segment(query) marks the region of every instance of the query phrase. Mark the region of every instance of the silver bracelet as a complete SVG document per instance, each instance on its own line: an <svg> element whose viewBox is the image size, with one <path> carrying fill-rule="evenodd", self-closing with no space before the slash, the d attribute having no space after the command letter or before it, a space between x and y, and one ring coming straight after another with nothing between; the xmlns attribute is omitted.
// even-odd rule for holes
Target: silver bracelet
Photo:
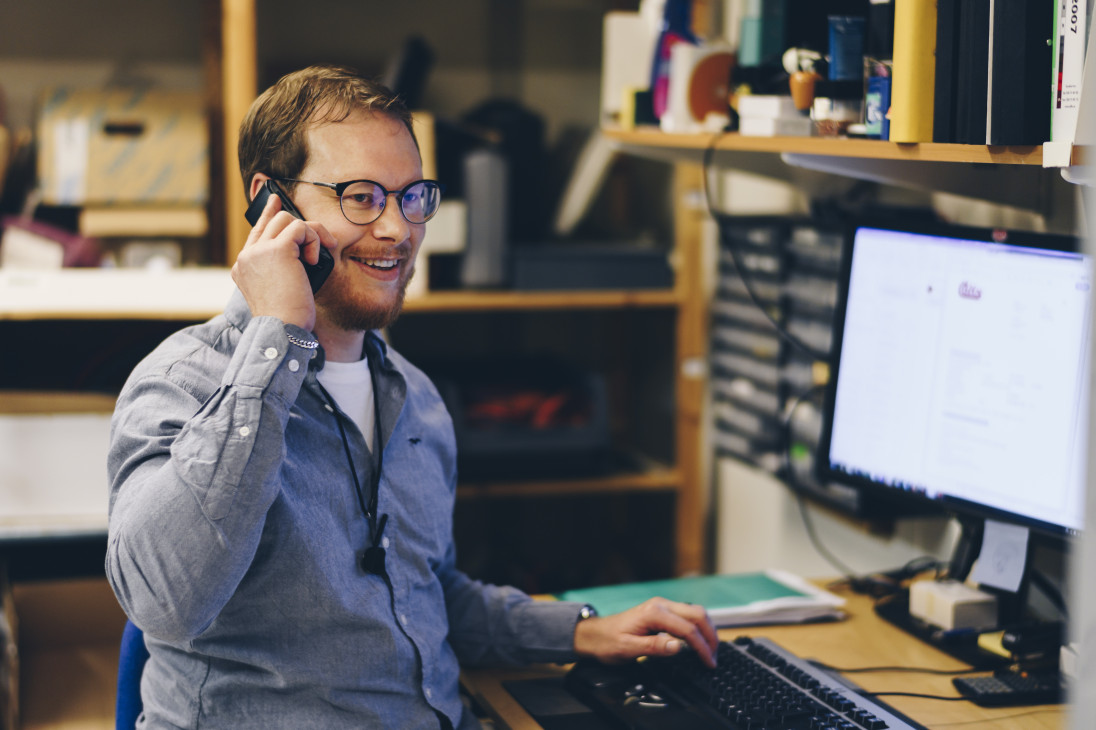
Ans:
<svg viewBox="0 0 1096 730"><path fill-rule="evenodd" d="M315 340L305 340L297 337L287 332L286 334L288 341L292 344L305 349L314 350L319 347L319 342Z"/></svg>

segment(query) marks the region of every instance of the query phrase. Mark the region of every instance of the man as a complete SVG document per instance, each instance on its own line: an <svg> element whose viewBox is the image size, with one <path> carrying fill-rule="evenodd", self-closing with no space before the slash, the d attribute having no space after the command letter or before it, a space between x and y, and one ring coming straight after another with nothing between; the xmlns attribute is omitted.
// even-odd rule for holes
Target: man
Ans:
<svg viewBox="0 0 1096 730"><path fill-rule="evenodd" d="M337 67L315 67L286 76L256 101L240 129L240 166L250 198L272 177L279 181L304 219L293 218L272 194L231 271L238 289L222 315L170 337L136 368L120 395L112 425L109 471L111 487L107 574L125 612L144 631L151 656L142 677L143 728L477 727L458 697L458 664L569 661L584 655L608 661L674 653L687 644L709 665L717 637L702 608L657 599L615 616L584 618L583 606L531 600L517 589L483 585L456 570L451 525L456 479L453 424L431 382L373 333L396 319L438 191L423 176L408 113L387 91ZM331 274L314 296L299 257L317 264L321 246L334 258Z"/></svg>

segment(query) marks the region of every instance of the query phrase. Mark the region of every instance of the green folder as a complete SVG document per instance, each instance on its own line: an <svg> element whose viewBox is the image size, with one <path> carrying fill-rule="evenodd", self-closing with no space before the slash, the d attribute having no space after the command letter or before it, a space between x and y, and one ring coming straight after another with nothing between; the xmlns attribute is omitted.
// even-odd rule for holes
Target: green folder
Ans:
<svg viewBox="0 0 1096 730"><path fill-rule="evenodd" d="M589 603L602 615L617 613L632 607L652 597L659 596L675 601L698 604L705 607L716 626L735 626L771 623L788 623L841 618L844 600L812 585L798 577L782 571L771 570L758 572L701 576L568 590L556 595L561 600Z"/></svg>

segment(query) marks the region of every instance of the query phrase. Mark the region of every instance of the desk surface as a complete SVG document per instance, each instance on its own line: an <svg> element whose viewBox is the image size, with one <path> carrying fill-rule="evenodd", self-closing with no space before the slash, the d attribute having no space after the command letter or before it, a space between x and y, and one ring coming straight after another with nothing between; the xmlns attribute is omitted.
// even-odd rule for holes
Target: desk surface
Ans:
<svg viewBox="0 0 1096 730"><path fill-rule="evenodd" d="M964 669L965 665L897 629L876 616L867 597L842 593L847 599L850 619L838 623L721 630L721 639L731 639L738 635L766 636L800 656L817 659L837 667L861 667L891 665L925 667L940 669ZM964 728L991 727L995 730L1058 730L1067 726L1066 709L1061 705L988 709L966 702L949 702L920 698L886 696L879 698L928 728ZM517 670L490 670L466 671L462 676L462 685L494 718L501 728L516 730L534 730L540 727L500 684L506 680L560 675L566 668L550 665ZM957 697L949 676L904 672L872 672L848 675L850 679L869 691L903 691Z"/></svg>

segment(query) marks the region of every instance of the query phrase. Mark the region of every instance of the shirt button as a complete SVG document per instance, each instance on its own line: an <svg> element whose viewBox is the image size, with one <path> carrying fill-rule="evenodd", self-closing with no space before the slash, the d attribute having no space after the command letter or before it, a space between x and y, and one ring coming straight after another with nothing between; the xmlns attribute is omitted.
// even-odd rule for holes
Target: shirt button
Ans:
<svg viewBox="0 0 1096 730"><path fill-rule="evenodd" d="M424 693L427 699L432 699L432 690L429 688L425 688Z"/></svg>
<svg viewBox="0 0 1096 730"><path fill-rule="evenodd" d="M382 537L382 546L386 549L390 546L390 541L388 537L384 537L383 539Z"/></svg>
<svg viewBox="0 0 1096 730"><path fill-rule="evenodd" d="M274 347L269 347L263 353L266 358L271 360L275 359L278 355L278 350Z"/></svg>
<svg viewBox="0 0 1096 730"><path fill-rule="evenodd" d="M406 626L407 622L407 617L404 613L399 616L400 623Z"/></svg>
<svg viewBox="0 0 1096 730"><path fill-rule="evenodd" d="M300 363L295 359L288 362L288 367L291 372L297 372L300 367Z"/></svg>
<svg viewBox="0 0 1096 730"><path fill-rule="evenodd" d="M324 404L324 408L329 412L333 412L333 407L329 404Z"/></svg>
<svg viewBox="0 0 1096 730"><path fill-rule="evenodd" d="M249 435L251 431L250 427L245 425L240 428L238 432L240 436L245 437Z"/></svg>

